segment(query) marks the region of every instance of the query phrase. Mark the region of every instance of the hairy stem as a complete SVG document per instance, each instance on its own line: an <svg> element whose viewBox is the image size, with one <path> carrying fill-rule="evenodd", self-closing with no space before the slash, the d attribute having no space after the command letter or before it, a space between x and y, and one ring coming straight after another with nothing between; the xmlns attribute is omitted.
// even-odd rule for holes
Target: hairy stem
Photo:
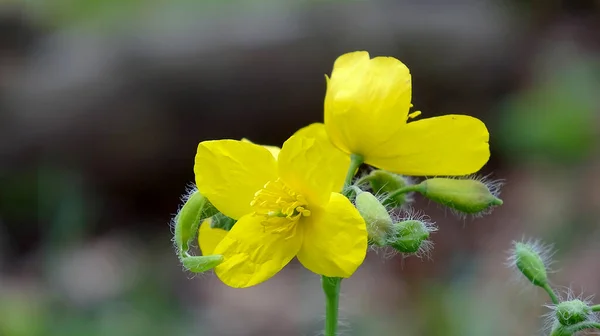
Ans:
<svg viewBox="0 0 600 336"><path fill-rule="evenodd" d="M326 309L325 332L324 336L337 336L338 318L339 299L339 295L341 284L341 278L334 278L322 276L322 286L326 299Z"/></svg>
<svg viewBox="0 0 600 336"><path fill-rule="evenodd" d="M594 305L590 307L593 312L600 312L600 304L596 305Z"/></svg>

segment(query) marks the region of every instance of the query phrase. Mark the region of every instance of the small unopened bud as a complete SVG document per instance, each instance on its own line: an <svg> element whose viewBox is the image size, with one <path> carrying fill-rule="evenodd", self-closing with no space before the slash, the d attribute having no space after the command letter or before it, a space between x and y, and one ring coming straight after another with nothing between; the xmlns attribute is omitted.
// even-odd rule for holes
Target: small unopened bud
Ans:
<svg viewBox="0 0 600 336"><path fill-rule="evenodd" d="M526 278L533 284L537 286L543 287L548 285L548 280L545 257L545 251L539 249L539 244L528 242L525 243L521 242L516 242L510 259Z"/></svg>
<svg viewBox="0 0 600 336"><path fill-rule="evenodd" d="M390 245L402 253L417 253L430 236L430 229L425 222L414 219L399 222L394 224L395 237L390 241Z"/></svg>
<svg viewBox="0 0 600 336"><path fill-rule="evenodd" d="M193 190L178 213L175 218L174 240L180 254L185 254L189 250L191 242L195 240L199 225L202 220L211 216L218 212L202 194L196 190Z"/></svg>
<svg viewBox="0 0 600 336"><path fill-rule="evenodd" d="M385 246L387 241L388 236L392 231L393 222L387 210L371 192L360 192L356 197L355 201L357 209L365 221L369 238L372 243L378 246Z"/></svg>
<svg viewBox="0 0 600 336"><path fill-rule="evenodd" d="M409 185L407 178L401 175L381 170L374 170L367 177L373 191L379 194L390 194L395 191L403 188ZM387 198L383 202L383 206L391 208L399 207L407 202L407 193L399 193Z"/></svg>
<svg viewBox="0 0 600 336"><path fill-rule="evenodd" d="M572 325L588 320L592 311L590 307L584 302L578 299L573 300L561 302L555 307L556 318L557 318L561 325L568 326Z"/></svg>
<svg viewBox="0 0 600 336"><path fill-rule="evenodd" d="M206 256L190 256L182 257L181 260L184 267L188 270L195 273L201 273L209 270L219 265L223 260L223 255L208 255Z"/></svg>
<svg viewBox="0 0 600 336"><path fill-rule="evenodd" d="M434 178L425 180L416 186L416 190L426 197L434 201L464 213L471 214L475 214L489 209L494 206L502 205L503 201L497 197L487 184L482 181L475 179Z"/></svg>

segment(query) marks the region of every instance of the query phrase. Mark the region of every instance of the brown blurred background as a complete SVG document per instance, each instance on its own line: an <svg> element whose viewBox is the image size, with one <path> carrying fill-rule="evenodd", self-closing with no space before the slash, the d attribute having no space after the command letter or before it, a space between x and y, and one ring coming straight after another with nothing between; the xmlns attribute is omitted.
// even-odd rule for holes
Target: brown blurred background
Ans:
<svg viewBox="0 0 600 336"><path fill-rule="evenodd" d="M600 34L600 1L512 0L411 1L241 0L226 1L158 0L5 0L0 3L0 336L319 335L324 315L319 278L294 262L269 282L246 290L228 289L212 275L193 276L182 271L171 245L169 223L187 183L193 180L192 162L197 143L205 139L246 137L258 143L280 145L295 129L322 119L325 79L337 55L356 50L398 57L410 67L413 77L414 106L428 116L458 113L477 116L489 125L493 158L481 173L508 180L502 195L505 205L484 218L460 220L436 205L417 198L416 206L424 209L439 226L430 260L371 254L354 277L343 282L342 311L345 335L539 335L547 296L516 278L503 264L512 240L533 236L555 244L558 273L551 278L560 289L570 287L577 293L600 293Z"/></svg>

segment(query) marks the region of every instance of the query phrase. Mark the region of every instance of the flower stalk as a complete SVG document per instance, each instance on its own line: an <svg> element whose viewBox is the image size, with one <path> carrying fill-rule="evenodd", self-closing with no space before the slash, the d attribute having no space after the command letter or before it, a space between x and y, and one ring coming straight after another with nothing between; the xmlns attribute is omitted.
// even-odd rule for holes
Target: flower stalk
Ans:
<svg viewBox="0 0 600 336"><path fill-rule="evenodd" d="M550 297L553 304L559 304L559 300L558 297L554 291L547 282L545 284L541 286L547 293Z"/></svg>
<svg viewBox="0 0 600 336"><path fill-rule="evenodd" d="M326 299L326 303L325 336L337 336L338 319L339 301L339 296L341 284L341 278L335 278L323 276L322 279L322 286L324 294Z"/></svg>
<svg viewBox="0 0 600 336"><path fill-rule="evenodd" d="M326 301L326 307L325 332L324 336L337 336L339 303L339 296L342 278L322 276L322 286ZM344 183L343 191L350 190L349 188L356 173L364 161L363 157L356 154L351 154L351 160Z"/></svg>

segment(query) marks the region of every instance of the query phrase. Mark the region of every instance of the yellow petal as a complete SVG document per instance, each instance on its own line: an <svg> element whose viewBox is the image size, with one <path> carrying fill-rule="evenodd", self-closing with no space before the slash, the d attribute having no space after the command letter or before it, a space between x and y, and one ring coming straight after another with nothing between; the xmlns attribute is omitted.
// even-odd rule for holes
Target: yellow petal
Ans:
<svg viewBox="0 0 600 336"><path fill-rule="evenodd" d="M286 185L306 198L310 206L326 205L332 191L339 191L343 186L345 177L350 161L349 157L332 146L330 142L321 138L308 137L299 135L293 135L283 145L278 161L279 175Z"/></svg>
<svg viewBox="0 0 600 336"><path fill-rule="evenodd" d="M297 226L298 222L291 223L284 218L280 218L282 225L264 224L265 217L251 214L243 217L238 221L214 250L213 254L219 254L224 256L224 261L214 269L218 277L227 285L238 288L253 286L269 279L283 268L297 253L302 243L302 230Z"/></svg>
<svg viewBox="0 0 600 336"><path fill-rule="evenodd" d="M386 143L370 156L364 157L367 163L379 168L400 174L415 176L434 176L438 175L453 176L467 175L478 171L488 160L490 155L488 142L489 138L489 133L484 123L473 117L462 115L447 115L445 116L429 118L409 123Z"/></svg>
<svg viewBox="0 0 600 336"><path fill-rule="evenodd" d="M277 160L279 153L281 149L279 147L275 146L262 145L262 147L266 148L274 157ZM253 142L246 138L242 138L241 141L250 143L254 143Z"/></svg>
<svg viewBox="0 0 600 336"><path fill-rule="evenodd" d="M340 56L336 61L328 84L325 102L325 123L329 137L336 146L346 152L367 156L371 150L378 147L405 124L410 106L411 94L411 78L409 70L403 63L393 57L377 57L369 60L369 54L365 52L355 52Z"/></svg>
<svg viewBox="0 0 600 336"><path fill-rule="evenodd" d="M203 256L212 255L215 248L222 240L226 235L229 232L220 228L212 228L211 225L211 218L204 220L200 226L198 234L198 241L201 252Z"/></svg>
<svg viewBox="0 0 600 336"><path fill-rule="evenodd" d="M367 234L365 222L356 209L347 198L338 193L332 193L330 201L326 208L320 210L307 217L303 218L299 224L303 226L304 232L304 241L297 257L304 266L315 273L331 277L350 277L363 262L367 252Z"/></svg>
<svg viewBox="0 0 600 336"><path fill-rule="evenodd" d="M302 136L310 138L315 138L320 140L318 141L324 141L329 142L329 138L326 131L324 123L313 123L300 129L293 134L295 135Z"/></svg>
<svg viewBox="0 0 600 336"><path fill-rule="evenodd" d="M194 170L196 183L198 188L220 212L231 218L237 219L253 211L250 205L256 191L260 190L266 182L277 178L276 160L268 150L261 146L245 142L233 140L218 140L216 141L204 141L199 144L195 160Z"/></svg>

